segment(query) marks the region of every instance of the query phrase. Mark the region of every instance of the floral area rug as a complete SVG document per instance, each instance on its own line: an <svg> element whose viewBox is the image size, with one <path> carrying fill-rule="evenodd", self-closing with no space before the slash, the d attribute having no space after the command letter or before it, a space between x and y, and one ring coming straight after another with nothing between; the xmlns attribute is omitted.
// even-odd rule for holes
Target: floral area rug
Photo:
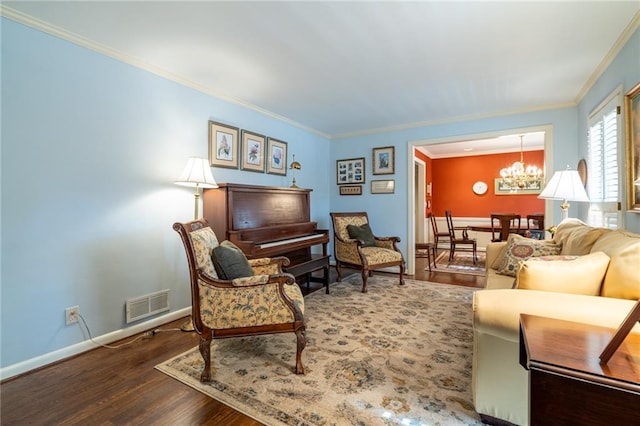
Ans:
<svg viewBox="0 0 640 426"><path fill-rule="evenodd" d="M330 296L319 290L305 297L307 347L303 353L304 375L294 374L296 340L293 333L218 340L212 342L212 382L203 385L199 380L203 363L197 347L155 367L161 371L198 390L267 425L480 425L479 415L473 410L471 388L472 346L472 288L425 282L406 279L404 286L399 286L396 277L372 276L368 281L368 294L360 293L362 284L359 275L353 275L338 283L332 284Z"/></svg>
<svg viewBox="0 0 640 426"><path fill-rule="evenodd" d="M473 254L470 252L456 252L452 261L449 260L449 250L445 250L440 252L436 258L436 271L441 272L458 273L463 274L478 275L482 276L485 275L485 251L477 251L477 262L473 264Z"/></svg>

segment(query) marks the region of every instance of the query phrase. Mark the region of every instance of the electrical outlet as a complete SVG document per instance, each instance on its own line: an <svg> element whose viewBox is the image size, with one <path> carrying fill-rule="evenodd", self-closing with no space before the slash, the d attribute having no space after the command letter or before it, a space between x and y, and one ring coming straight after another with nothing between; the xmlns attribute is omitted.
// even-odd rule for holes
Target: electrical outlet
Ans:
<svg viewBox="0 0 640 426"><path fill-rule="evenodd" d="M71 325L79 322L79 308L78 306L74 306L65 309L65 315L66 325Z"/></svg>

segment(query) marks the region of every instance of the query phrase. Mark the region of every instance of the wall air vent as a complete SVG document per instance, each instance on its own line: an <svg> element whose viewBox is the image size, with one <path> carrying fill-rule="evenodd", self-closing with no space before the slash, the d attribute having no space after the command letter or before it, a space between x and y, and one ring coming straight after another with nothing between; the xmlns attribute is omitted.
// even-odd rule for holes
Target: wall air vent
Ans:
<svg viewBox="0 0 640 426"><path fill-rule="evenodd" d="M169 289L168 289L153 293L126 301L126 323L130 323L156 314L170 310L169 303Z"/></svg>

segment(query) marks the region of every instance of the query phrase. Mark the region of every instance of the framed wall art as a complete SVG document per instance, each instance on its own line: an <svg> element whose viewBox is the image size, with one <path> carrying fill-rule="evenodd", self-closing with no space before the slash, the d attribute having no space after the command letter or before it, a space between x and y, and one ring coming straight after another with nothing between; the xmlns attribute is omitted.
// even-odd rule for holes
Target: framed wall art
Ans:
<svg viewBox="0 0 640 426"><path fill-rule="evenodd" d="M362 195L362 186L358 185L344 185L339 187L339 191L340 195Z"/></svg>
<svg viewBox="0 0 640 426"><path fill-rule="evenodd" d="M210 165L215 167L238 168L239 160L238 142L239 128L212 121L209 121L209 161Z"/></svg>
<svg viewBox="0 0 640 426"><path fill-rule="evenodd" d="M374 148L373 151L373 175L395 174L395 153L394 155L395 148L391 146L390 147Z"/></svg>
<svg viewBox="0 0 640 426"><path fill-rule="evenodd" d="M502 178L495 178L495 195L519 195L540 194L542 191L543 182L543 178L539 178L525 183L525 187L521 188L514 184L506 181L503 181Z"/></svg>
<svg viewBox="0 0 640 426"><path fill-rule="evenodd" d="M248 131L242 129L241 138L242 153L240 166L241 170L245 170L264 173L265 169L265 162L266 140L265 136Z"/></svg>
<svg viewBox="0 0 640 426"><path fill-rule="evenodd" d="M627 190L628 210L636 213L640 213L640 82L624 96L626 128L627 176Z"/></svg>
<svg viewBox="0 0 640 426"><path fill-rule="evenodd" d="M394 193L395 187L395 180L391 179L392 180L371 180L371 194L387 194Z"/></svg>
<svg viewBox="0 0 640 426"><path fill-rule="evenodd" d="M287 143L283 141L277 140L272 138L268 138L267 151L268 158L267 163L267 173L272 174L282 175L286 176L287 172Z"/></svg>
<svg viewBox="0 0 640 426"><path fill-rule="evenodd" d="M337 160L337 185L350 184L360 184L365 183L365 158L355 158L353 159Z"/></svg>

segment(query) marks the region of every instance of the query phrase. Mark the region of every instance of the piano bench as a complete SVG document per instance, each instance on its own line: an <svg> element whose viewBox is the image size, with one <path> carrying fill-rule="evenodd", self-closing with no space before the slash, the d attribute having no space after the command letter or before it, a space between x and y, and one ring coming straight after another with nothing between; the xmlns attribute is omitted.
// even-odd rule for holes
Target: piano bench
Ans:
<svg viewBox="0 0 640 426"><path fill-rule="evenodd" d="M308 291L310 282L321 282L325 287L326 294L329 294L329 255L316 254L312 254L311 259L294 265L289 266L284 268L285 272L295 275L297 283L306 282ZM317 278L312 276L312 272L316 271L322 269L323 271L323 278Z"/></svg>

